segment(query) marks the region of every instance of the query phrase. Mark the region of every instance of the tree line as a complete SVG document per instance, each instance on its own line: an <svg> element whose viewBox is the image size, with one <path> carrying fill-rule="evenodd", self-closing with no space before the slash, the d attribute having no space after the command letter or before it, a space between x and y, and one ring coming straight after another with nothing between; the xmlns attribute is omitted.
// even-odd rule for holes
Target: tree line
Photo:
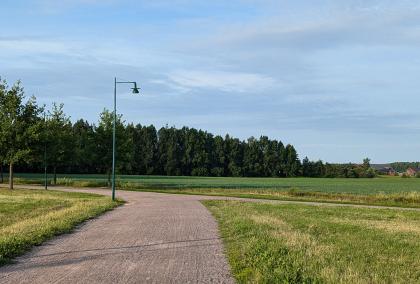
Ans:
<svg viewBox="0 0 420 284"><path fill-rule="evenodd" d="M261 177L294 177L298 176L319 177L368 177L366 165L341 165L325 164L321 161L313 162L306 158L301 162L294 147L289 144L285 145L280 141L270 139L266 136L244 140L228 136L214 135L206 131L185 127L179 129L167 126L157 129L152 125L147 126L138 124L127 123L118 114L116 126L117 150L117 172L125 174L158 175ZM41 172L46 165L53 174L55 184L57 172L70 173L101 173L111 175L113 113L106 109L101 113L97 124L80 119L73 123L65 113L63 104L53 104L50 109L38 105L35 97L26 98L20 81L9 87L5 81L0 81L0 166L3 180L3 166L8 165L10 187L13 188L13 173L15 169L22 172Z"/></svg>
<svg viewBox="0 0 420 284"><path fill-rule="evenodd" d="M393 168L395 171L400 172L405 172L408 168L419 169L420 167L420 162L395 162L388 165Z"/></svg>

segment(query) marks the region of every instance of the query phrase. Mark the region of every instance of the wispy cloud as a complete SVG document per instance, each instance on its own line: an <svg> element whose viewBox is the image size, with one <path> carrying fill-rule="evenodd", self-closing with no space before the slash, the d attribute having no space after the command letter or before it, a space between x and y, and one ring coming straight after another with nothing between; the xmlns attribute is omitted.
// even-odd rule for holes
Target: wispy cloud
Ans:
<svg viewBox="0 0 420 284"><path fill-rule="evenodd" d="M256 92L272 88L277 83L275 79L264 75L258 74L221 71L205 71L183 70L179 70L169 74L169 80L180 86L191 89L198 88L203 88L214 89L226 92Z"/></svg>

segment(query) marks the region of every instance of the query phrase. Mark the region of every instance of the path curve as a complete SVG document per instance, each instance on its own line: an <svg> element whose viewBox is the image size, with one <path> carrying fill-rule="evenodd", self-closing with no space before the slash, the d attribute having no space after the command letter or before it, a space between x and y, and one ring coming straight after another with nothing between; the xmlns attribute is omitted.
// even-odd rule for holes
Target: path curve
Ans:
<svg viewBox="0 0 420 284"><path fill-rule="evenodd" d="M128 203L95 219L88 221L71 233L54 238L17 259L15 264L0 267L0 283L169 283L233 283L215 220L204 206L196 198L189 196L118 191L118 197L125 199ZM81 189L80 191L109 195L109 190L93 189ZM54 188L60 190L70 190L65 188Z"/></svg>

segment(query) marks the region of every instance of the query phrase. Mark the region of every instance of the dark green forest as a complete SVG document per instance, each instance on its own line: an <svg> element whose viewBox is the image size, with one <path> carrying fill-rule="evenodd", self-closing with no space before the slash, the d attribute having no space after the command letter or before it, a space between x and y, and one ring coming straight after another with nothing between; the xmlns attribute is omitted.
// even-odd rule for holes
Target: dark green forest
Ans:
<svg viewBox="0 0 420 284"><path fill-rule="evenodd" d="M264 136L242 140L226 135L224 137L189 127L178 128L166 126L157 129L152 125L147 126L125 122L118 114L116 127L117 149L117 172L121 174L151 175L198 176L294 177L298 176L317 177L373 177L376 173L370 168L368 159L361 165L351 164L341 165L324 163L320 161L310 161L306 158L301 161L293 145L283 143ZM20 81L10 87L4 80L0 82L0 150L1 172L7 169L10 175L13 171L26 172L42 172L46 166L49 173L96 173L111 174L113 113L105 109L100 115L98 123L92 123L82 119L72 122L65 113L63 104L53 104L50 108L38 105L35 97L26 98Z"/></svg>

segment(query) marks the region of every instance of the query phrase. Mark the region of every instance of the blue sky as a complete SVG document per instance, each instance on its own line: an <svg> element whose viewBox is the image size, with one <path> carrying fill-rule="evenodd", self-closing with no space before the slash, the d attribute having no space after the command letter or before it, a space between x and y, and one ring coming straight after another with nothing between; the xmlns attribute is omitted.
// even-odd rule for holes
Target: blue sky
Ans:
<svg viewBox="0 0 420 284"><path fill-rule="evenodd" d="M240 0L220 1L157 0L153 1L73 0L3 0L0 9L0 76L11 82L21 79L28 95L36 95L40 103L64 102L66 111L74 120L83 117L95 123L102 108L112 108L113 77L138 81L143 90L142 96L132 96L123 85L119 90L119 109L126 121L146 124L196 127L221 135L228 133L241 138L264 135L295 145L301 156L332 162L360 161L366 156L377 162L420 160L420 1L321 0L303 1Z"/></svg>

